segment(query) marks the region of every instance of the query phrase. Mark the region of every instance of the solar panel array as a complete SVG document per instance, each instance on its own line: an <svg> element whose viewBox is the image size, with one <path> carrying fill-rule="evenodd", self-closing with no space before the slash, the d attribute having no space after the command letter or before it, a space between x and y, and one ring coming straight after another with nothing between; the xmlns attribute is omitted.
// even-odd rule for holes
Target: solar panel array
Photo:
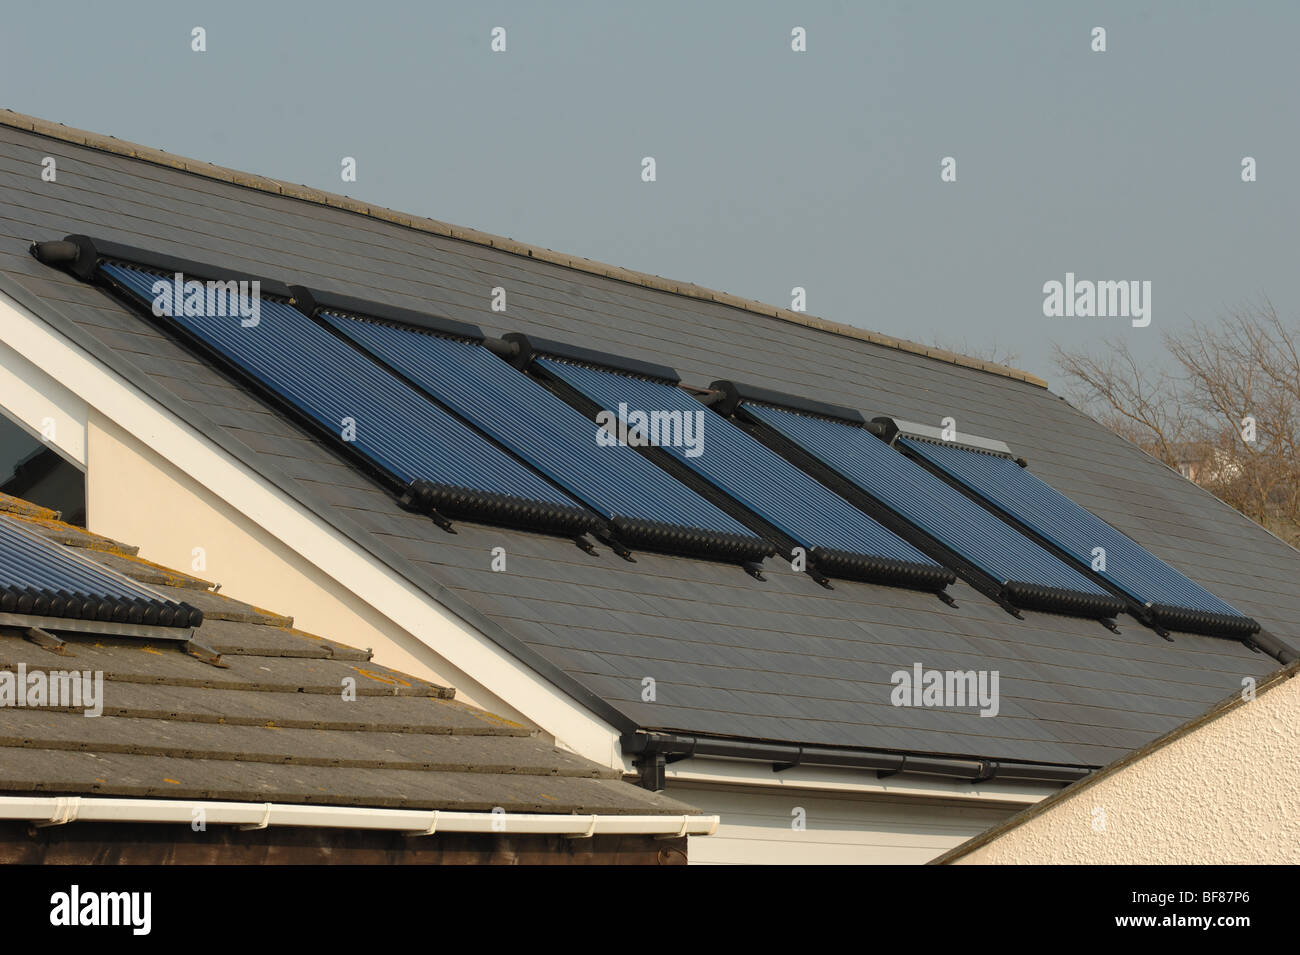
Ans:
<svg viewBox="0 0 1300 955"><path fill-rule="evenodd" d="M148 252L134 265L115 250L99 258L99 272L207 357L247 381L398 491L405 505L429 510L437 519L464 517L572 536L589 531L628 545L739 562L804 550L815 577L840 576L940 592L957 577L949 566L1005 604L1104 617L1125 606L1154 626L1248 637L1260 626L1007 458L904 434L890 447L865 428L858 415L803 400L788 407L756 389L733 409L741 429L681 388L672 369L553 343L522 344L517 368L498 357L511 342L485 347L479 328L425 316L407 320L338 296L332 306L294 307L299 290L259 297L256 322L241 321L242 304L158 307L163 258ZM110 598L51 586L64 578L22 579L11 561L0 569L0 606L40 607L50 614L111 614L180 619L185 615L135 592Z"/></svg>
<svg viewBox="0 0 1300 955"><path fill-rule="evenodd" d="M544 356L537 362L545 371L627 424L635 413L672 421L697 421L698 448L683 441L660 441L661 450L803 549L815 563L831 575L882 579L927 589L939 589L956 578L949 571L823 485L713 412L680 388L671 384Z"/></svg>
<svg viewBox="0 0 1300 955"><path fill-rule="evenodd" d="M166 319L314 423L320 431L348 445L410 491L413 500L451 516L480 514L554 529L581 532L597 524L597 519L569 496L443 408L420 395L352 347L285 302L263 297L256 325L244 326L237 306L215 309L167 309ZM155 301L154 284L171 280L129 265L105 264L102 269L147 304Z"/></svg>
<svg viewBox="0 0 1300 955"><path fill-rule="evenodd" d="M202 622L202 611L183 603L166 599L126 578L108 572L67 552L59 545L43 538L10 519L0 515L0 613L122 624L183 628L198 627Z"/></svg>
<svg viewBox="0 0 1300 955"><path fill-rule="evenodd" d="M972 566L992 584L995 594L1019 607L1029 607L1094 617L1111 617L1125 606L1105 589L1024 536L1002 520L885 443L862 426L753 402L742 402L740 412L784 438L850 483L856 491L897 515Z"/></svg>
<svg viewBox="0 0 1300 955"><path fill-rule="evenodd" d="M952 445L903 437L898 440L907 450L1037 536L1095 572L1128 595L1156 624L1185 631L1247 635L1257 631L1260 625L1173 568L1103 520L1048 485L1013 460Z"/></svg>
<svg viewBox="0 0 1300 955"><path fill-rule="evenodd" d="M319 316L351 340L510 449L573 496L609 520L621 543L745 560L758 559L773 552L771 545L745 526L665 473L627 445L598 441L598 427L536 381L512 367L479 344L323 310Z"/></svg>

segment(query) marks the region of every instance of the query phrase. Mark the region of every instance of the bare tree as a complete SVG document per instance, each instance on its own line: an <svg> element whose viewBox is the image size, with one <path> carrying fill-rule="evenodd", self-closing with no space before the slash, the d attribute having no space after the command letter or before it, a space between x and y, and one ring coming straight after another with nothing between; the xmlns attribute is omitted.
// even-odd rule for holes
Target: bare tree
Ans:
<svg viewBox="0 0 1300 955"><path fill-rule="evenodd" d="M1056 349L1056 363L1066 378L1069 395L1107 426L1293 544L1300 543L1300 371L1300 329L1283 321L1269 302L1233 311L1216 324L1196 324L1183 331L1164 334L1164 343L1174 361L1171 368L1154 370L1144 367L1123 342L1107 342L1102 355Z"/></svg>

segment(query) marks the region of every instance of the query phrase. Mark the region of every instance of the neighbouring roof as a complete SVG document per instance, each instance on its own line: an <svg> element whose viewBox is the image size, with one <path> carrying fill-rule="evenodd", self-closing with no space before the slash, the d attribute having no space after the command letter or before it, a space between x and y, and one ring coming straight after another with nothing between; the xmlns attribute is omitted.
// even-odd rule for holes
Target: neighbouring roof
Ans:
<svg viewBox="0 0 1300 955"><path fill-rule="evenodd" d="M54 650L26 639L22 627L0 627L0 670L103 672L103 715L88 719L80 709L6 707L0 711L0 793L139 797L491 812L497 806L510 813L677 814L695 812L690 807L622 781L620 773L554 747L529 728L454 700L454 691L372 663L370 653L295 629L291 618L212 592L212 583L139 559L137 549L60 522L53 512L0 493L0 514L168 597L202 609L205 618L192 639L219 654L218 666L204 649L190 654L179 643L58 632L65 645ZM344 699L344 678L355 680L355 700Z"/></svg>
<svg viewBox="0 0 1300 955"><path fill-rule="evenodd" d="M1172 643L1125 617L1120 635L1091 621L1032 612L1017 620L961 582L950 588L958 608L922 593L842 580L830 592L769 560L766 583L753 580L734 566L642 552L629 564L608 553L591 558L567 540L464 523L450 536L400 506L325 446L98 289L42 265L27 252L30 242L82 233L477 324L492 334L518 331L674 366L692 386L726 378L916 422L955 416L962 431L1005 439L1046 480L1293 645L1300 643L1300 554L1036 384L851 334L656 286L629 273L612 275L435 229L425 221L358 213L309 190L274 188L258 178L195 172L197 165L125 145L32 132L33 120L0 116L0 284L2 290L497 642L625 731L638 729L1092 767L1105 765L1207 709L1248 676L1264 676L1277 662L1234 641L1180 633ZM928 668L997 669L1001 676L1001 716L889 706L889 675L918 661ZM481 556L498 545L510 552L510 574L492 573ZM509 288L509 312L489 311L490 288ZM39 179L44 155L58 158L58 185ZM640 699L645 676L656 679L656 701Z"/></svg>

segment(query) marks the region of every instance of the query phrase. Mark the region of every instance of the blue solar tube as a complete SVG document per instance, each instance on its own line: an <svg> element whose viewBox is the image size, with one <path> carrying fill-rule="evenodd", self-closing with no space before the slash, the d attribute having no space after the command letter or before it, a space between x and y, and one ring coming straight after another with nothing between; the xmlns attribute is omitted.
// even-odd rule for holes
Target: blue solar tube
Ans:
<svg viewBox="0 0 1300 955"><path fill-rule="evenodd" d="M536 360L541 369L625 424L635 426L631 432L657 445L665 454L766 525L805 550L818 569L829 575L875 580L927 590L938 590L955 579L954 575L839 496L673 385L546 357ZM686 421L695 423L695 442L684 441Z"/></svg>
<svg viewBox="0 0 1300 955"><path fill-rule="evenodd" d="M756 431L781 451L783 438L823 467L849 484L850 490L892 513L954 556L958 571L971 569L972 583L992 596L1017 606L1101 618L1113 616L1125 605L1110 592L1028 538L962 493L873 435L865 427L747 401L739 406L742 415L761 425Z"/></svg>
<svg viewBox="0 0 1300 955"><path fill-rule="evenodd" d="M771 544L657 467L629 445L600 441L597 426L533 379L509 365L479 344L322 310L317 316L382 362L488 434L589 507L608 519L622 543L669 551L745 561L775 553Z"/></svg>
<svg viewBox="0 0 1300 955"><path fill-rule="evenodd" d="M208 309L167 309L167 319L216 359L230 364L308 420L346 451L357 454L408 490L408 503L434 509L446 516L463 516L560 533L581 533L597 525L600 519L452 414L420 394L324 328L283 301L262 298L256 324L245 325L237 309L227 306L215 315ZM155 283L170 284L172 280L128 265L102 264L102 271L149 306L155 299Z"/></svg>
<svg viewBox="0 0 1300 955"><path fill-rule="evenodd" d="M66 551L59 545L47 540L8 518L0 516L0 613L166 627L196 627L202 623L202 612L187 604L166 599L126 578L108 572Z"/></svg>
<svg viewBox="0 0 1300 955"><path fill-rule="evenodd" d="M899 443L912 455L961 484L969 493L1010 518L1035 536L1089 568L1098 558L1097 547L1104 550L1104 571L1098 564L1096 572L1135 602L1137 611L1159 626L1192 632L1245 636L1260 630L1257 623L1150 553L1136 542L1007 458L909 437L899 437Z"/></svg>

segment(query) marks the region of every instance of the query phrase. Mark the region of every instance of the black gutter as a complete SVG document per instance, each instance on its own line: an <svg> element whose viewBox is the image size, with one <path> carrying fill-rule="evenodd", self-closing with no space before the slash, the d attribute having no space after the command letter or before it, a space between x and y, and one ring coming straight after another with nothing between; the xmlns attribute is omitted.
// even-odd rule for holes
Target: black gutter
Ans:
<svg viewBox="0 0 1300 955"><path fill-rule="evenodd" d="M876 770L879 779L901 773L944 777L978 783L995 779L1006 782L1072 783L1091 774L1095 767L996 761L974 757L965 758L811 745L780 743L658 732L625 733L621 738L623 753L634 755L636 765L642 769L642 785L657 791L663 788L665 763L693 757L714 757L771 763L774 773L798 766Z"/></svg>

